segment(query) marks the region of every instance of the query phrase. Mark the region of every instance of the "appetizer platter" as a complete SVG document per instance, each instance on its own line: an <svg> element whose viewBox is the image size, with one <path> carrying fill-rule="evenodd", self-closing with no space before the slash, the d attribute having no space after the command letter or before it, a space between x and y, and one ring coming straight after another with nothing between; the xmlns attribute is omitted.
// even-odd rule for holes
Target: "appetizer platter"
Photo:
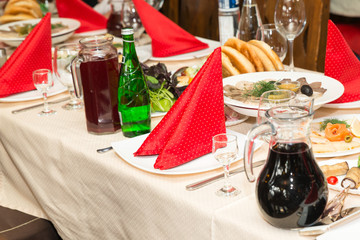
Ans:
<svg viewBox="0 0 360 240"><path fill-rule="evenodd" d="M289 72L277 71L273 72L261 72L242 74L222 79L224 88L228 85L235 86L241 82L247 82L254 83L262 81L271 81L275 82L280 81L284 79L289 79L293 82L301 78L305 78L307 83L311 84L316 82L317 83L321 83L321 88L327 90L323 93L319 93L315 92L314 96L314 108L315 110L325 104L333 101L338 98L343 94L344 90L344 86L338 81L332 78L319 74L315 73L299 72ZM256 117L257 115L258 101L243 101L228 97L227 97L225 93L224 100L225 104L232 108L236 111L243 114L250 116Z"/></svg>
<svg viewBox="0 0 360 240"><path fill-rule="evenodd" d="M16 47L20 45L21 43L32 29L33 29L35 25L39 23L41 19L37 17L37 19L26 20L22 21L13 22L1 25L0 28L0 41L1 41L8 45ZM51 18L51 22L53 30L52 31L52 44L60 43L66 40L74 34L75 30L80 27L80 22L74 19L66 18Z"/></svg>
<svg viewBox="0 0 360 240"><path fill-rule="evenodd" d="M342 191L348 185L350 185L349 193L356 194L360 195L360 170L358 160L351 160L331 159L333 160L322 161L318 163L326 178L328 182L328 187L333 190Z"/></svg>
<svg viewBox="0 0 360 240"><path fill-rule="evenodd" d="M353 154L360 153L360 115L353 115L339 115L337 116L314 119L311 124L311 131L310 138L312 142L312 146L313 152L316 158L333 157L344 156Z"/></svg>

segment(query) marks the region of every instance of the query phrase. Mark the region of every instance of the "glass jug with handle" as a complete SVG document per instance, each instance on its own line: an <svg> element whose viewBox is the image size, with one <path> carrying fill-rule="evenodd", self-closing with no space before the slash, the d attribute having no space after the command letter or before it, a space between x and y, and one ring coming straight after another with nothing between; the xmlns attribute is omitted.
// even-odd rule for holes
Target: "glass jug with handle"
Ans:
<svg viewBox="0 0 360 240"><path fill-rule="evenodd" d="M294 228L314 225L320 218L326 205L328 198L328 192L327 183L323 173L315 161L311 146L310 133L310 125L314 112L307 107L301 106L278 106L270 109L266 111L265 116L266 121L258 125L256 125L249 131L245 145L244 156L244 163L247 177L250 182L255 181L252 166L253 148L255 139L261 135L270 135L269 150L267 160L257 179L256 186L256 200L264 219L274 226L282 228Z"/></svg>
<svg viewBox="0 0 360 240"><path fill-rule="evenodd" d="M113 37L104 36L96 36L85 38L80 40L80 50L77 56L72 60L71 67L76 96L81 96L81 91L83 92L84 108L85 106L86 123L88 132L95 134L104 134L113 133L120 129L120 120L118 112L118 101L117 97L119 72L119 67L117 50L112 44Z"/></svg>

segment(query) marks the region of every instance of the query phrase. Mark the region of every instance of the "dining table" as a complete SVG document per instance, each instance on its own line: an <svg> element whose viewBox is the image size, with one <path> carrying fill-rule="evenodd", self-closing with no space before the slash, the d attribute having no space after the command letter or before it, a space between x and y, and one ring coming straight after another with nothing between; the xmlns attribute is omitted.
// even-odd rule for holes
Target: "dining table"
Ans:
<svg viewBox="0 0 360 240"><path fill-rule="evenodd" d="M71 111L62 109L63 102L50 105L58 112L54 115L43 117L37 115L41 107L13 114L13 110L42 103L42 98L26 101L0 102L0 206L18 210L51 221L62 238L71 240L98 239L207 239L212 240L229 239L315 239L317 235L307 236L300 235L298 230L276 228L264 220L257 205L255 194L255 183L249 182L244 172L235 175L230 178L232 184L242 192L238 195L230 198L216 196L215 192L224 184L221 180L196 190L188 191L186 185L223 173L221 165L211 170L178 174L164 174L144 170L130 164L113 150L98 154L97 149L106 147L118 142L120 147L127 148L121 141L127 140L120 131L112 134L96 135L87 132L84 109ZM149 59L145 63L150 66L162 61L171 72L183 67L202 64L206 60L206 56L180 60L155 60ZM354 109L328 108L322 107L315 111L314 118L344 114L353 114L360 113L360 108ZM257 123L253 116L242 122L227 128L244 135ZM254 154L255 161L266 159L268 152L268 144L262 144ZM345 207L359 206L360 195L350 194L345 202ZM67 91L49 97L50 102L68 96ZM163 116L151 118L152 129L160 122ZM345 160L358 158L359 153L340 157ZM231 169L243 166L241 159L231 164ZM337 195L337 191L329 189L329 198ZM332 159L332 157L315 159L319 162ZM261 166L254 169L255 175L260 172ZM295 69L298 71L311 72L304 69Z"/></svg>

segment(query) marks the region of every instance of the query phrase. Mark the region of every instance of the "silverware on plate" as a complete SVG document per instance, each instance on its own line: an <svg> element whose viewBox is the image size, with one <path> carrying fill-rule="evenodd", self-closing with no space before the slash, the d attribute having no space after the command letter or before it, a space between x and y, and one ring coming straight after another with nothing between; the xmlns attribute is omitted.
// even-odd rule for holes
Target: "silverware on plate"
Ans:
<svg viewBox="0 0 360 240"><path fill-rule="evenodd" d="M113 148L111 145L110 147L102 148L95 150L99 153L104 153L109 151L113 149Z"/></svg>
<svg viewBox="0 0 360 240"><path fill-rule="evenodd" d="M210 184L223 178L224 176L224 174L220 174L213 177L203 180L190 184L186 186L186 190L191 191L196 190L200 188ZM244 171L244 167L243 166L236 169L230 171L229 174L231 176ZM253 163L253 167L257 167L263 165L265 162L265 160L261 160Z"/></svg>
<svg viewBox="0 0 360 240"><path fill-rule="evenodd" d="M15 110L12 111L13 114L15 114L25 111L39 107L43 106L44 104L45 103L42 103L38 104L27 107ZM70 99L70 97L64 97L66 98L57 99L59 100L49 101L48 104L55 104L66 101Z"/></svg>

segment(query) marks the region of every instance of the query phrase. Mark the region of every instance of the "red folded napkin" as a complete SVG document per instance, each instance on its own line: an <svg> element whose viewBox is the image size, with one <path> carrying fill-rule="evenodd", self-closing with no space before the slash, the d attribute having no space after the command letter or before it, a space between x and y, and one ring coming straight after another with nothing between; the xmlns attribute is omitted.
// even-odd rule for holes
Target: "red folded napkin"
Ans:
<svg viewBox="0 0 360 240"><path fill-rule="evenodd" d="M47 13L43 18L23 41L0 69L0 97L5 97L14 94L35 89L32 77L32 73L34 70L43 68L52 69L51 42L51 14Z"/></svg>
<svg viewBox="0 0 360 240"><path fill-rule="evenodd" d="M355 53L360 54L360 24L336 24L337 27L350 47Z"/></svg>
<svg viewBox="0 0 360 240"><path fill-rule="evenodd" d="M134 155L134 156L149 155L159 155L153 168L157 168L162 170L172 168L178 166L208 153L212 151L212 137L217 134L226 132L224 113L224 106L222 76L221 49L217 48L210 56L198 73L170 110L150 134Z"/></svg>
<svg viewBox="0 0 360 240"><path fill-rule="evenodd" d="M177 25L146 2L143 0L132 0L143 24L146 31L150 36L152 40L152 52L154 57L167 57L186 53L201 50L209 47L208 44L202 42L197 39L192 35Z"/></svg>
<svg viewBox="0 0 360 240"><path fill-rule="evenodd" d="M78 33L103 29L106 29L107 23L107 18L102 15L94 10L88 5L81 0L56 0L56 5L58 12L59 17L66 18L70 18L78 20L81 24L80 28L74 32Z"/></svg>
<svg viewBox="0 0 360 240"><path fill-rule="evenodd" d="M331 103L343 103L356 101L360 100L360 62L355 55L338 29L333 22L329 19L328 26L328 31L326 51L325 66L325 75L333 78L338 80L344 85L345 89L344 93L341 97Z"/></svg>

